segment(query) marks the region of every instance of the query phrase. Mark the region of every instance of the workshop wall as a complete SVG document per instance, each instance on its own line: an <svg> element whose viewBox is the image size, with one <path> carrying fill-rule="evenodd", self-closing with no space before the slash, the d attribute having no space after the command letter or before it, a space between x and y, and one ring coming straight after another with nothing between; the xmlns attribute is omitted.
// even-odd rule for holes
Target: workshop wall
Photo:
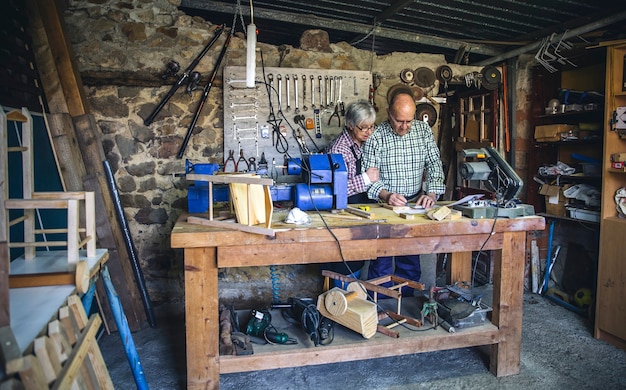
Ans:
<svg viewBox="0 0 626 390"><path fill-rule="evenodd" d="M101 131L106 155L112 166L151 298L154 302L179 301L184 297L182 251L173 251L169 245L169 234L176 220L187 207L187 184L184 177L174 175L185 171L185 158L194 163L224 163L223 115L224 103L220 69L195 128L183 159L175 158L192 119L206 80L215 66L226 32L195 68L204 76L198 90L188 95L183 84L149 127L142 123L174 84L176 78L161 79L167 63L173 59L179 62L182 72L201 51L214 34L217 26L200 18L187 16L178 10L179 0L76 1L67 0L64 17L91 110ZM379 122L386 118L385 92L390 86L400 81L398 76L403 69L424 66L434 69L446 63L442 54L395 53L384 56L374 56L368 51L359 50L346 43L330 44L323 39L328 35L318 31L310 31L302 40L303 48L269 46L258 42L257 67L261 66L261 52L266 67L276 67L373 71L379 75L381 83L375 95ZM222 270L220 277L220 293L226 301L270 302L272 293L271 276L279 277L283 296L312 296L319 291L321 280L316 266L293 266L274 270L274 276L267 267ZM236 32L221 66L245 66L246 53L242 22L237 18ZM481 69L448 63L455 74L463 74ZM297 287L291 282L297 279Z"/></svg>

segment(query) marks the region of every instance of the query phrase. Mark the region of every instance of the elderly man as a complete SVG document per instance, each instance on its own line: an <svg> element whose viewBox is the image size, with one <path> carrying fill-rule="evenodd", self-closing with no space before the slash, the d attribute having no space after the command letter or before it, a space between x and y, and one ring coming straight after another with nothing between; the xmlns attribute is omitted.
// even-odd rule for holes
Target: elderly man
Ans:
<svg viewBox="0 0 626 390"><path fill-rule="evenodd" d="M409 88L399 88L389 97L388 120L381 123L364 145L363 156L363 169L378 168L379 180L371 184L368 190L368 197L396 206L403 206L415 201L415 205L427 208L433 207L439 195L445 193L444 175L439 151L431 129L427 123L415 119L416 108L413 94ZM382 257L370 263L368 279L372 279L380 276L392 274L416 281L420 281L421 273L419 255L410 255L406 256L395 256L395 271L392 257ZM403 290L403 295L413 296L412 289Z"/></svg>

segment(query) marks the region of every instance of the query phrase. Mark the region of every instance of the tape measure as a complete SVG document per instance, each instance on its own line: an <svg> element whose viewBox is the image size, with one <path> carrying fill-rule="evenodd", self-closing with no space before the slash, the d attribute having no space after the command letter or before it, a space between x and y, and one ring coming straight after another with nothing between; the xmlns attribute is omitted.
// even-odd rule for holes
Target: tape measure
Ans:
<svg viewBox="0 0 626 390"><path fill-rule="evenodd" d="M369 212L370 210L370 206L358 206L358 210L359 209L363 211Z"/></svg>

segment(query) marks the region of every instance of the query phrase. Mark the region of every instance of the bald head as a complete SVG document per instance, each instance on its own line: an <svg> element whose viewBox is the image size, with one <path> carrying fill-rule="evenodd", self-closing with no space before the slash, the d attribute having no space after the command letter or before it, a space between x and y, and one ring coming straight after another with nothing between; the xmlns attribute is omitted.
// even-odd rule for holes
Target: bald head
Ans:
<svg viewBox="0 0 626 390"><path fill-rule="evenodd" d="M398 93L393 100L388 110L389 121L392 128L398 135L402 136L408 133L410 129L415 116L416 108L413 96L405 93Z"/></svg>

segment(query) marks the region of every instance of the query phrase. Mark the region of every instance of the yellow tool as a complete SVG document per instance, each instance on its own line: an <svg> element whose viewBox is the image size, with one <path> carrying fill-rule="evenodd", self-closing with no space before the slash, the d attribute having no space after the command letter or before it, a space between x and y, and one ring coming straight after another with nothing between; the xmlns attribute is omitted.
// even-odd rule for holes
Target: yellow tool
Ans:
<svg viewBox="0 0 626 390"><path fill-rule="evenodd" d="M357 207L359 208L358 209L362 210L363 211L370 211L370 206L366 206L362 205Z"/></svg>

